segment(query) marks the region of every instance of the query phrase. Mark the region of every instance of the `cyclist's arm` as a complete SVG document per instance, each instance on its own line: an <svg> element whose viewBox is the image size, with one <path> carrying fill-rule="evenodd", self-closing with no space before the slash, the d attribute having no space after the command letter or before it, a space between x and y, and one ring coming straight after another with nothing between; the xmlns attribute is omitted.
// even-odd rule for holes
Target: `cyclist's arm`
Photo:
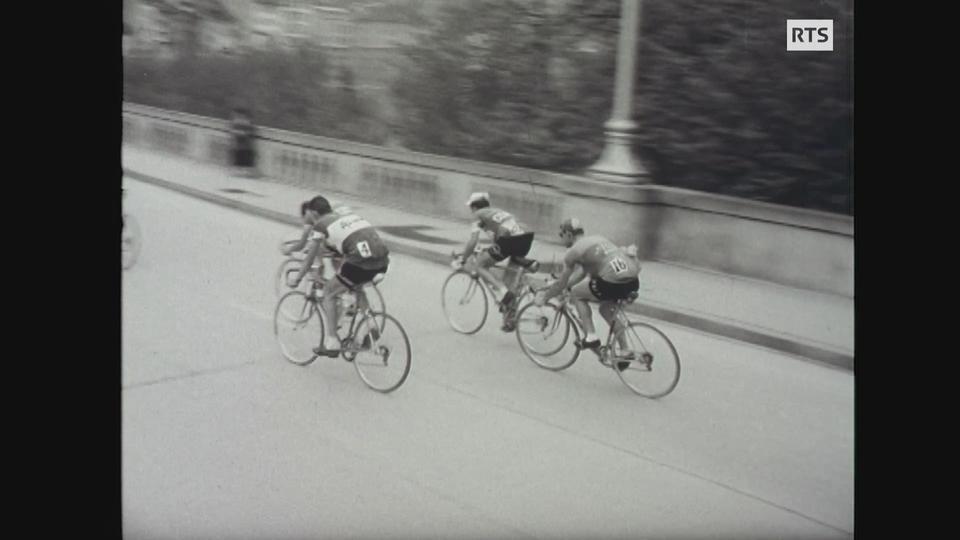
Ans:
<svg viewBox="0 0 960 540"><path fill-rule="evenodd" d="M475 248L478 242L480 234L480 230L476 228L472 230L470 238L467 243L461 258L462 261L466 261L469 256L472 255Z"/></svg>
<svg viewBox="0 0 960 540"><path fill-rule="evenodd" d="M300 270L296 278L295 283L299 284L310 269L314 261L323 248L322 246L323 242L319 239L313 242Z"/></svg>
<svg viewBox="0 0 960 540"><path fill-rule="evenodd" d="M580 266L576 264L565 264L563 272L555 282L545 289L544 294L544 298L548 300L563 291L571 281L571 277ZM580 269L580 275L574 282L580 281L584 277L585 273Z"/></svg>
<svg viewBox="0 0 960 540"><path fill-rule="evenodd" d="M569 277L567 286L571 287L575 285L584 279L588 275L585 269L581 265L575 264L577 265L573 265L573 269Z"/></svg>
<svg viewBox="0 0 960 540"><path fill-rule="evenodd" d="M306 226L303 231L300 238L293 242L285 242L286 247L284 251L285 256L295 252L302 250L307 244L312 229L310 226Z"/></svg>

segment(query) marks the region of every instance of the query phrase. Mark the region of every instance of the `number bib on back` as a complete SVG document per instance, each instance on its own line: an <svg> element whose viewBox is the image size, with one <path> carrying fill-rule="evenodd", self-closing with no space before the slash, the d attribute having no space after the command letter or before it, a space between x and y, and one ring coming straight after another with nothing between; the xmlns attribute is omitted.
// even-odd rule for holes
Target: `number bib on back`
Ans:
<svg viewBox="0 0 960 540"><path fill-rule="evenodd" d="M517 236L525 233L523 225L519 223L513 215L508 212L494 208L488 208L479 209L476 213L478 220L477 226L493 233L495 238L499 238L505 236Z"/></svg>

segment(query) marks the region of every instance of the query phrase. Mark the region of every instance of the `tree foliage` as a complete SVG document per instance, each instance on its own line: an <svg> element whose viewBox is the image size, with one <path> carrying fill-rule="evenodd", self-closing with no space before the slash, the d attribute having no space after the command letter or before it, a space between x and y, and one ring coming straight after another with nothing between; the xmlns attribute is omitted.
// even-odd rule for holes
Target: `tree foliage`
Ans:
<svg viewBox="0 0 960 540"><path fill-rule="evenodd" d="M254 120L259 125L380 145L386 138L385 129L367 112L369 107L355 92L352 72L345 68L333 69L322 52L308 48L295 51L273 50L260 51L254 50L236 56L182 56L169 61L153 58L126 58L124 65L124 99L132 102L223 119L229 118L233 107L242 106L250 110Z"/></svg>
<svg viewBox="0 0 960 540"><path fill-rule="evenodd" d="M852 7L848 1L764 0L644 0L636 91L636 115L641 127L638 151L657 183L829 211L853 213L851 158L852 146ZM512 0L480 0L452 5L441 11L429 34L405 52L409 65L394 89L399 108L405 112L405 124L400 127L406 145L417 150L557 171L579 171L596 161L603 147L603 124L611 114L620 0L567 0L560 10L545 2ZM835 50L831 53L798 53L785 51L785 21L789 18L819 18L835 20Z"/></svg>
<svg viewBox="0 0 960 540"><path fill-rule="evenodd" d="M221 0L140 0L146 5L153 7L164 17L167 27L173 31L175 37L174 42L179 44L177 53L182 56L195 56L199 51L199 35L202 21L234 22L236 17L225 7Z"/></svg>

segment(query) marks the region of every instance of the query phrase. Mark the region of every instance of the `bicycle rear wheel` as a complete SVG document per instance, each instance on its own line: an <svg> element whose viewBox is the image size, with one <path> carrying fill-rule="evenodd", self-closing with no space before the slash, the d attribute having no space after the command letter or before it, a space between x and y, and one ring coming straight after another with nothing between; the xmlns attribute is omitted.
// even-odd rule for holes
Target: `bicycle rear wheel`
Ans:
<svg viewBox="0 0 960 540"><path fill-rule="evenodd" d="M123 219L121 242L122 269L130 269L135 263L139 256L142 241L140 228L138 222L132 215L126 214Z"/></svg>
<svg viewBox="0 0 960 540"><path fill-rule="evenodd" d="M442 290L442 305L445 317L452 328L459 333L472 334L480 330L484 324L488 313L488 299L480 280L465 271L459 270L452 273L445 281Z"/></svg>
<svg viewBox="0 0 960 540"><path fill-rule="evenodd" d="M665 334L650 324L639 322L631 322L624 332L626 348L622 348L616 338L611 335L610 343L611 361L613 368L624 384L634 392L642 396L656 399L669 394L677 386L680 375L680 363L679 356L674 346Z"/></svg>
<svg viewBox="0 0 960 540"><path fill-rule="evenodd" d="M373 390L384 393L392 392L404 383L410 371L412 354L409 340L403 328L395 318L385 313L368 312L358 324L350 344L351 353L355 353L353 364L362 381Z"/></svg>
<svg viewBox="0 0 960 540"><path fill-rule="evenodd" d="M578 329L566 313L552 303L539 307L530 302L520 310L516 318L516 335L522 351L533 362L544 369L559 371L570 367L578 358L581 350L569 341L572 333L575 342L579 334ZM570 346L568 351L562 351L569 342Z"/></svg>
<svg viewBox="0 0 960 540"><path fill-rule="evenodd" d="M368 306L370 310L376 313L386 313L384 298L376 284L371 283L365 290Z"/></svg>
<svg viewBox="0 0 960 540"><path fill-rule="evenodd" d="M279 300L274 313L274 333L284 357L292 363L303 366L307 365L317 359L313 349L322 343L324 332L324 325L322 317L315 300L300 291L290 291Z"/></svg>

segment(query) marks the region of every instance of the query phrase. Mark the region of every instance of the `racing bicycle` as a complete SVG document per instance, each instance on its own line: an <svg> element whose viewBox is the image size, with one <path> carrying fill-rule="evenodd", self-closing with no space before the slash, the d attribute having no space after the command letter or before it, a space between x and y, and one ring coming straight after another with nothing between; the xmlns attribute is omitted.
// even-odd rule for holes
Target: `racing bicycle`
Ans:
<svg viewBox="0 0 960 540"><path fill-rule="evenodd" d="M662 331L649 323L629 320L624 308L638 298L634 291L628 298L616 302L614 320L622 332L626 345L622 347L612 325L603 344L597 349L591 349L603 366L611 368L628 388L639 395L656 399L667 395L677 387L680 375L680 358L674 345ZM526 356L539 367L554 371L561 371L573 365L582 351L580 344L585 334L582 323L572 302L569 289L540 307L531 302L522 307L517 315L516 335L521 348Z"/></svg>
<svg viewBox="0 0 960 540"><path fill-rule="evenodd" d="M340 357L353 364L361 380L371 389L384 393L389 393L401 386L409 375L412 354L409 339L401 325L392 315L371 308L366 290L383 280L384 274L378 274L371 283L350 289L340 297L353 296L354 304L343 306L337 332L341 342ZM322 346L325 330L324 316L319 303L322 296L324 281L309 273L308 291L290 290L279 299L274 314L274 333L284 357L293 364L304 366L311 364L319 355L314 350ZM345 335L340 331L346 326Z"/></svg>
<svg viewBox="0 0 960 540"><path fill-rule="evenodd" d="M478 246L464 264L453 271L446 279L442 287L441 296L442 307L447 321L454 330L460 333L469 335L478 332L484 325L488 315L490 302L497 303L490 287L475 269L477 255L485 249ZM513 304L504 315L504 322L514 326L516 306L522 305L526 301L532 298L529 275L530 271L526 268L520 266L519 274L516 278L518 284L513 292L517 296ZM458 260L461 255L458 251L451 253L452 262ZM490 271L502 272L504 269L493 266Z"/></svg>

